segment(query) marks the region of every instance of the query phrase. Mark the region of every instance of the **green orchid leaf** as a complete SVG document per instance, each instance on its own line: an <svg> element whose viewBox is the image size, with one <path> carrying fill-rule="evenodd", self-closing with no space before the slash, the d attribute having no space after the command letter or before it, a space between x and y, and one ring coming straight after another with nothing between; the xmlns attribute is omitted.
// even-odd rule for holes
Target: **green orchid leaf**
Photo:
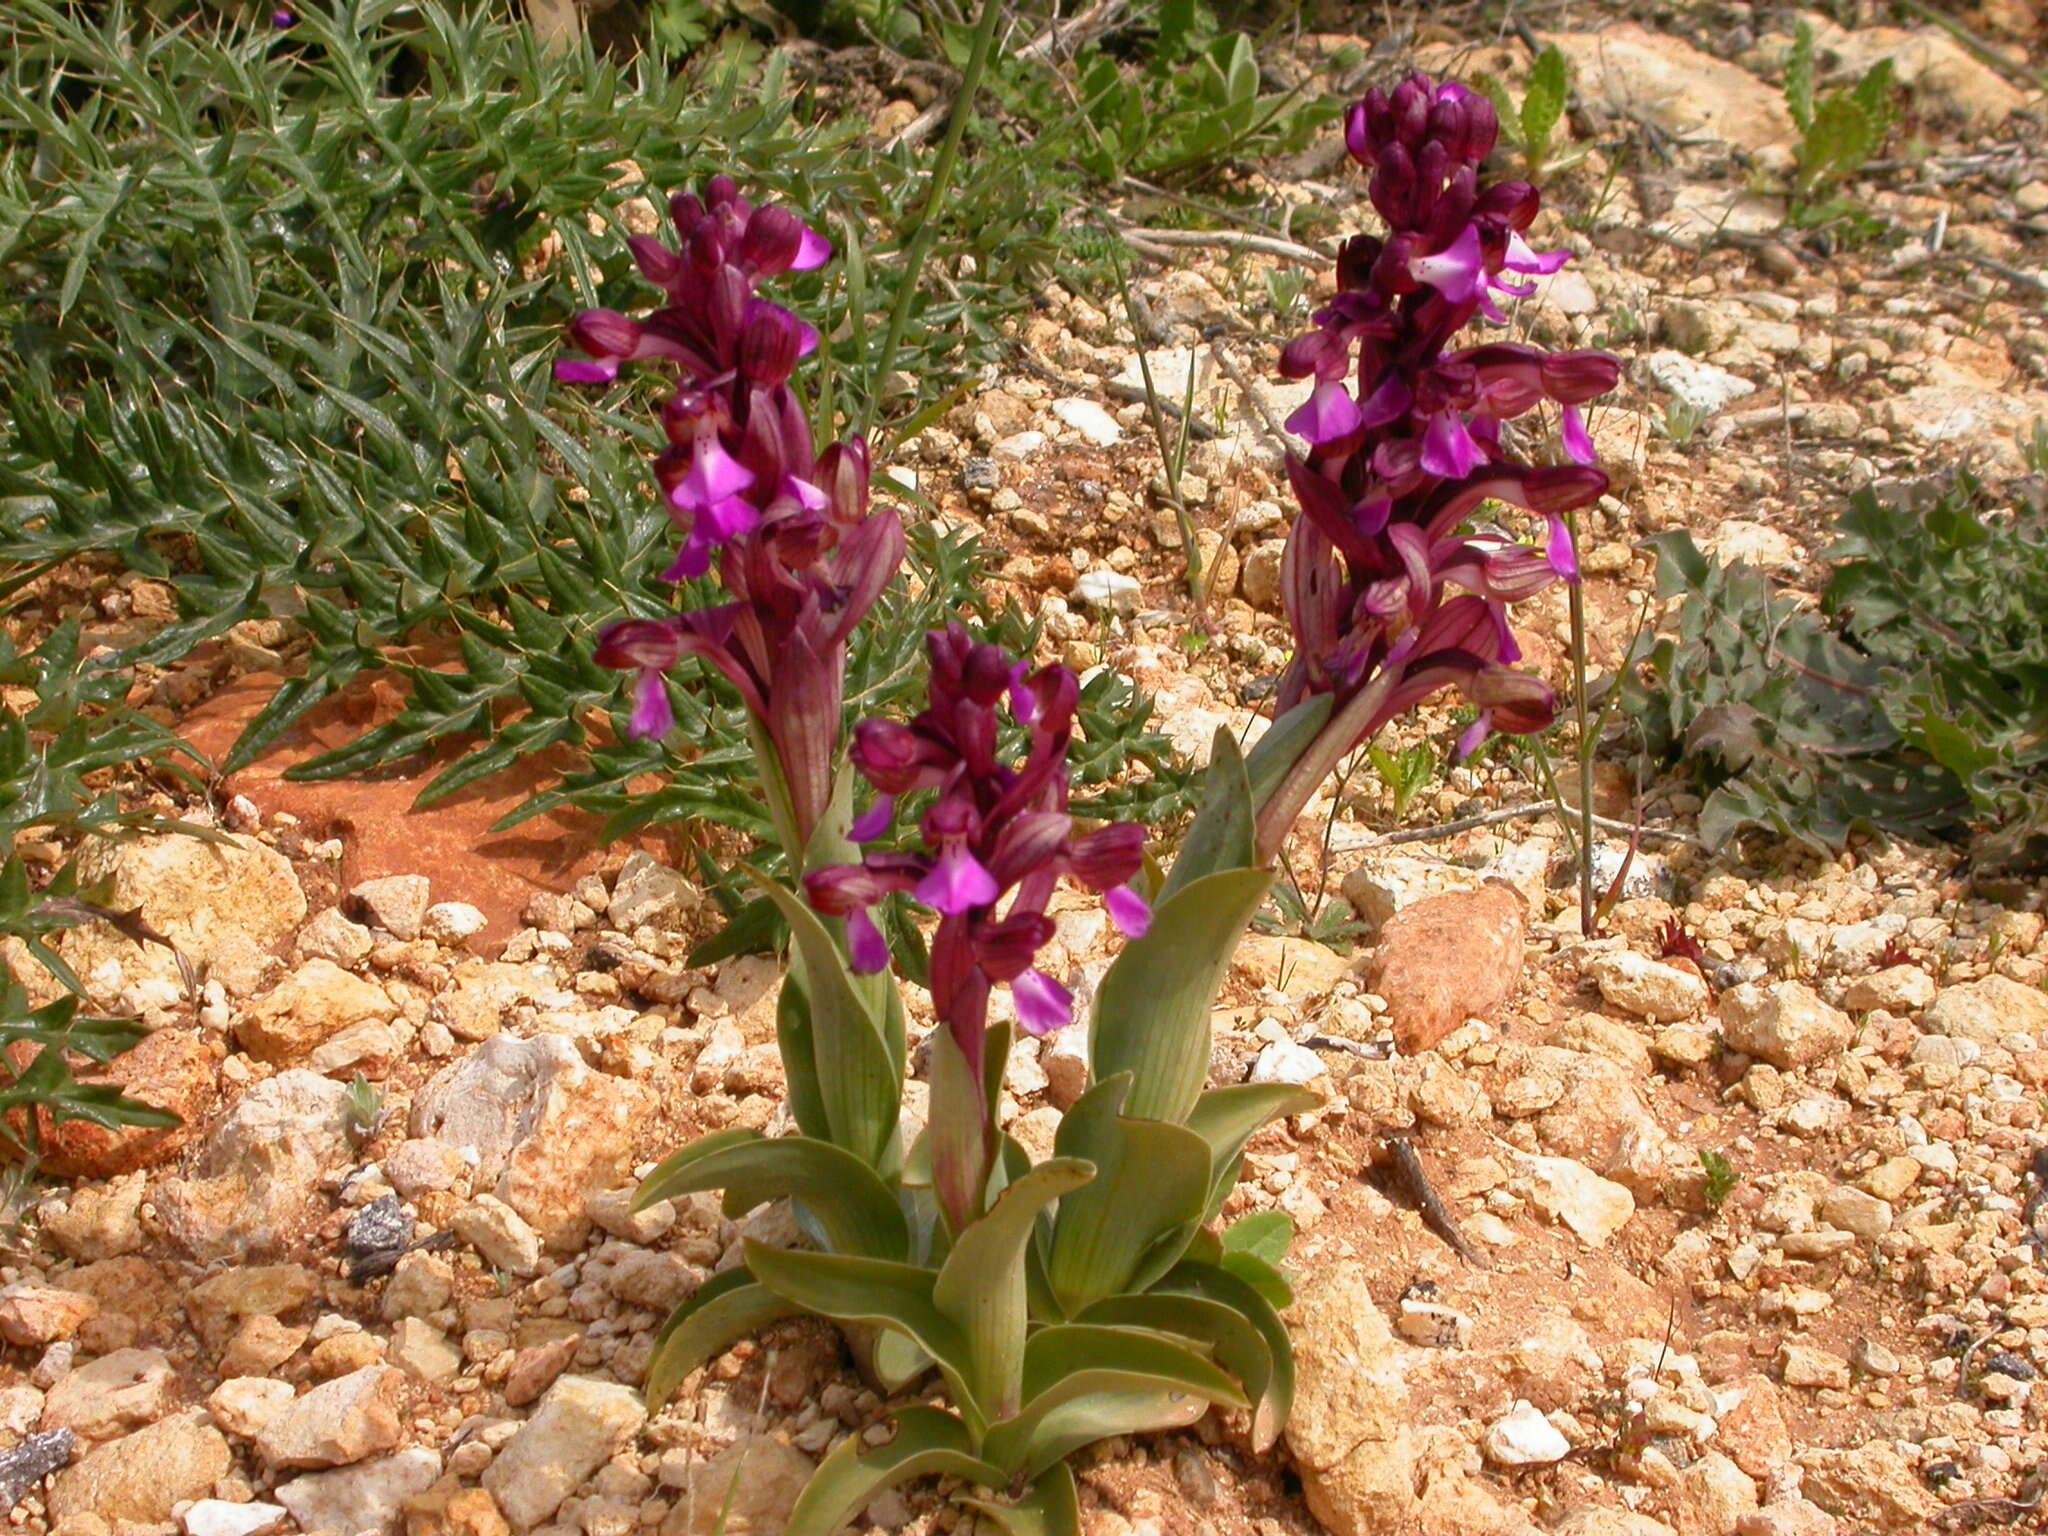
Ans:
<svg viewBox="0 0 2048 1536"><path fill-rule="evenodd" d="M658 1411L690 1372L741 1339L774 1322L799 1314L798 1306L758 1283L745 1266L717 1274L672 1312L656 1336L648 1362L644 1391L650 1411Z"/></svg>
<svg viewBox="0 0 2048 1536"><path fill-rule="evenodd" d="M925 1476L952 1476L980 1486L998 1485L1006 1480L997 1469L975 1455L969 1430L959 1419L934 1408L914 1406L896 1412L896 1435L887 1445L864 1449L861 1436L850 1437L819 1466L793 1507L783 1536L832 1536L883 1490Z"/></svg>
<svg viewBox="0 0 2048 1536"><path fill-rule="evenodd" d="M762 876L757 878L790 927L807 999L811 1053L815 1062L817 1090L831 1133L829 1139L875 1168L891 1162L901 1098L902 1064L884 1036L883 1010L871 1007L870 1000L881 1001L871 986L857 985L841 947L804 900Z"/></svg>
<svg viewBox="0 0 2048 1536"><path fill-rule="evenodd" d="M1011 1503L1000 1503L972 1496L956 1496L955 1502L974 1511L1004 1536L1080 1536L1081 1529L1077 1490L1070 1470L1063 1461L1046 1468L1023 1497Z"/></svg>
<svg viewBox="0 0 2048 1536"><path fill-rule="evenodd" d="M1221 1236L1223 1253L1249 1255L1276 1269L1285 1259L1295 1232L1293 1219L1284 1211L1273 1210L1253 1213L1232 1224Z"/></svg>
<svg viewBox="0 0 2048 1536"><path fill-rule="evenodd" d="M1013 1413L1021 1399L1028 1323L1026 1250L1040 1212L1054 1201L1071 1195L1096 1176L1094 1165L1076 1158L1058 1157L1034 1169L1005 1189L988 1212L958 1235L933 1288L931 1297L938 1311L965 1335L968 1348L970 1395L995 1418Z"/></svg>
<svg viewBox="0 0 2048 1536"><path fill-rule="evenodd" d="M1124 1118L1117 1113L1131 1086L1128 1074L1116 1074L1093 1087L1069 1109L1056 1134L1055 1151L1063 1157L1084 1158L1097 1167L1096 1181L1061 1202L1046 1255L1046 1277L1061 1316L1074 1317L1097 1300L1126 1291L1140 1290L1173 1266L1202 1219L1210 1181L1211 1158L1207 1142L1187 1128L1165 1122Z"/></svg>
<svg viewBox="0 0 2048 1536"><path fill-rule="evenodd" d="M1224 870L1249 868L1256 859L1253 837L1254 811L1244 758L1232 731L1220 725L1215 732L1202 802L1186 834L1173 866L1154 899L1162 904L1195 879Z"/></svg>
<svg viewBox="0 0 2048 1536"><path fill-rule="evenodd" d="M1245 1283L1277 1310L1283 1310L1292 1303L1293 1295L1291 1284L1279 1268L1252 1252L1225 1250L1219 1263L1219 1267Z"/></svg>
<svg viewBox="0 0 2048 1536"><path fill-rule="evenodd" d="M1014 1475L1031 1476L1092 1439L1151 1428L1163 1412L1173 1424L1191 1422L1211 1403L1232 1407L1250 1406L1240 1386L1223 1370L1181 1341L1151 1331L1083 1324L1060 1324L1040 1329L1030 1337L1024 1360L1024 1407L1014 1415L991 1426L981 1440L981 1453L987 1460Z"/></svg>
<svg viewBox="0 0 2048 1536"><path fill-rule="evenodd" d="M1255 1445L1264 1450L1283 1427L1292 1403L1295 1380L1293 1355L1286 1328L1270 1298L1230 1269L1203 1262L1183 1262L1162 1281L1152 1294L1191 1296L1219 1303L1246 1319L1259 1332L1267 1346L1270 1370L1264 1389L1255 1394L1259 1405L1254 1416Z"/></svg>
<svg viewBox="0 0 2048 1536"><path fill-rule="evenodd" d="M1156 1433L1185 1428L1197 1422L1210 1410L1210 1401L1197 1394L1163 1390L1114 1393L1093 1393L1055 1407L1038 1424L1018 1476L1035 1477L1085 1447L1114 1436Z"/></svg>
<svg viewBox="0 0 2048 1536"><path fill-rule="evenodd" d="M1147 935L1124 946L1097 990L1090 1034L1091 1066L1097 1083L1124 1071L1133 1077L1125 1112L1134 1118L1182 1123L1193 1109L1206 1080L1212 1052L1211 1021L1215 997L1238 940L1265 897L1272 877L1264 870L1240 869L1200 877L1155 910Z"/></svg>
<svg viewBox="0 0 2048 1536"><path fill-rule="evenodd" d="M970 1359L966 1335L958 1324L934 1305L934 1274L926 1268L891 1261L775 1249L749 1239L745 1241L746 1266L762 1284L803 1309L839 1322L882 1326L902 1332L946 1374L964 1415L972 1422L980 1413L968 1384Z"/></svg>
<svg viewBox="0 0 2048 1536"><path fill-rule="evenodd" d="M793 1119L804 1136L831 1141L831 1123L817 1073L815 1038L808 999L799 970L794 965L785 972L778 995L776 1024L778 1049L785 1071L787 1098ZM779 925L782 921L773 902L764 897L762 901Z"/></svg>
<svg viewBox="0 0 2048 1536"><path fill-rule="evenodd" d="M1211 1149L1210 1179L1205 1219L1212 1219L1235 1182L1235 1172L1244 1146L1257 1131L1278 1116L1308 1112L1320 1106L1321 1098L1305 1089L1285 1084L1246 1084L1204 1091L1187 1117L1187 1126L1204 1140Z"/></svg>
<svg viewBox="0 0 2048 1536"><path fill-rule="evenodd" d="M1289 770L1327 723L1332 710L1332 695L1317 694L1297 705L1271 724L1244 759L1254 813L1262 807Z"/></svg>
<svg viewBox="0 0 2048 1536"><path fill-rule="evenodd" d="M906 1390L933 1369L935 1363L929 1354L905 1334L885 1329L877 1337L871 1355L871 1362L877 1382L885 1393L893 1394Z"/></svg>
<svg viewBox="0 0 2048 1536"><path fill-rule="evenodd" d="M1291 1359L1277 1369L1271 1347L1260 1325L1231 1303L1194 1293L1156 1290L1144 1294L1114 1297L1093 1306L1079 1320L1085 1323L1146 1330L1176 1335L1195 1342L1238 1381L1253 1405L1253 1442L1262 1450L1272 1443L1290 1410L1293 1385Z"/></svg>
<svg viewBox="0 0 2048 1536"><path fill-rule="evenodd" d="M735 1219L763 1202L785 1198L797 1200L820 1227L832 1252L900 1261L909 1258L909 1227L894 1195L870 1167L844 1148L807 1137L768 1139L743 1128L709 1135L667 1159L643 1182L635 1198L636 1210L684 1194L713 1189L724 1190L723 1210Z"/></svg>

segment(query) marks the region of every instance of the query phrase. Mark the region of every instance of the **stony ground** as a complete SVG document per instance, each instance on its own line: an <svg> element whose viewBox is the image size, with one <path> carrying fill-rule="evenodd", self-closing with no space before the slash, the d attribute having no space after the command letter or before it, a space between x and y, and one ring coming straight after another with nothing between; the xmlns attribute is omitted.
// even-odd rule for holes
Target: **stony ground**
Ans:
<svg viewBox="0 0 2048 1536"><path fill-rule="evenodd" d="M1746 863L1691 839L1692 795L1613 777L1600 806L1649 828L1605 938L1583 940L1552 825L1533 815L1399 845L1385 792L1354 778L1327 842L1299 850L1303 882L1347 897L1367 924L1360 958L1262 935L1242 948L1218 1026L1217 1081L1306 1080L1327 1105L1255 1141L1232 1212L1284 1208L1297 1223L1299 1402L1283 1448L1258 1457L1229 1418L1081 1459L1090 1536L1552 1531L1584 1536L1794 1536L2026 1523L2045 1491L2048 1275L2033 1224L2048 1091L2048 951L2039 890L1992 904L1953 877L1955 851L1861 847L1831 861L1755 844ZM635 1391L655 1326L749 1235L791 1234L780 1211L728 1222L708 1199L631 1214L635 1176L693 1133L784 1124L768 966L684 967L702 901L658 854L483 837L500 801L405 814L418 781L285 786L275 758L179 813L219 821L232 845L162 838L90 850L118 908L137 907L205 977L194 996L169 951L89 928L63 942L99 1002L153 1026L118 1078L185 1118L171 1133L59 1132L0 1269L0 1501L16 1529L62 1536L711 1532L771 1534L815 1458L887 1417L826 1328L787 1324L715 1361L651 1418ZM1543 238L1580 256L1514 317L1537 340L1611 346L1632 360L1627 383L1593 424L1617 483L1594 517L1586 564L1597 661L1621 655L1652 584L1640 536L1673 527L1800 582L1848 489L1965 461L1994 479L2023 470L2017 435L2048 414L2048 178L2042 106L1938 32L1821 31L1846 65L1892 54L1912 98L1908 146L1855 189L1892 235L1848 250L1793 235L1764 191L1791 138L1776 82L1787 18L1733 3L1643 26L1587 8L1559 40L1578 71L1581 162L1559 177ZM897 472L1008 551L1002 572L1070 665L1112 665L1158 695L1166 727L1197 755L1218 724L1249 731L1284 642L1274 591L1283 520L1269 358L1302 316L1274 313L1295 259L1228 245L1176 253L1138 286L1165 340L1150 357L1159 388L1213 426L1180 480L1214 573L1204 620L1189 601L1125 325L1090 299L1056 292L1017 328L1017 365L916 445ZM1021 1141L1042 1148L1082 1069L1071 1034L1018 1053L1006 1105ZM153 684L214 746L253 697L232 647ZM1424 826L1540 798L1507 767L1456 770L1406 818ZM1361 223L1358 182L1329 155L1272 170L1257 191ZM113 628L170 617L161 588L88 571L16 621L86 598ZM1433 66L1518 71L1525 54L1417 27L1397 50ZM1099 913L1066 913L1054 956L1085 989L1108 959ZM924 1489L871 1505L868 1532L954 1529ZM1970 13L2015 51L2043 40L2024 0ZM1427 1222L1388 1135L1413 1147L1455 1226ZM1358 41L1310 35L1273 67L1311 73ZM1562 603L1529 615L1533 651L1559 655ZM367 694L318 729L353 733L383 705Z"/></svg>

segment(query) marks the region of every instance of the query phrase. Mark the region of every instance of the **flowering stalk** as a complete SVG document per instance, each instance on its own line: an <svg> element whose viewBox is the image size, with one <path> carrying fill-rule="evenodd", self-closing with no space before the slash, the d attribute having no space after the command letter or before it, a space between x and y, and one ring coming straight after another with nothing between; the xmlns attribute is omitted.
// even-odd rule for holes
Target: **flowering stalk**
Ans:
<svg viewBox="0 0 2048 1536"><path fill-rule="evenodd" d="M1557 271L1567 254L1534 252L1523 238L1540 208L1540 194L1525 181L1482 182L1478 172L1499 134L1493 107L1481 96L1416 74L1390 92L1375 89L1347 115L1348 149L1373 172L1369 193L1388 234L1354 236L1338 256L1338 296L1282 354L1283 374L1315 381L1311 395L1286 423L1308 446L1288 467L1303 514L1291 529L1282 568L1283 597L1297 648L1277 695L1280 713L1328 695L1329 720L1259 808L1255 842L1261 861L1271 859L1314 791L1342 759L1393 719L1445 686L1456 686L1480 712L1457 746L1463 756L1495 730L1528 734L1548 727L1557 707L1548 685L1511 665L1521 656L1507 620L1507 605L1579 575L1564 514L1597 499L1607 488L1578 408L1614 387L1620 363L1605 352L1556 353L1500 341L1446 351L1449 341L1478 315L1504 321L1492 295L1533 292L1526 278ZM1557 407L1566 465L1532 466L1511 456L1501 425L1549 401ZM1542 548L1460 528L1489 499L1535 512L1549 524Z"/></svg>
<svg viewBox="0 0 2048 1536"><path fill-rule="evenodd" d="M850 757L878 797L852 828L856 840L871 841L892 825L897 796L937 791L918 822L921 846L913 851L868 850L860 862L811 870L805 888L817 911L846 919L854 968L870 974L887 966L888 950L870 910L891 892L906 892L940 914L931 949L930 991L942 1029L934 1035L932 1134L934 1176L942 1207L956 1233L977 1216L998 1140L985 1085L999 1081L1001 1063L989 1049L989 1006L994 986L1008 985L1019 1026L1040 1037L1071 1022L1073 997L1034 962L1055 929L1045 909L1062 875L1102 894L1114 922L1130 938L1142 935L1150 918L1146 904L1127 884L1142 866L1144 828L1124 823L1078 833L1068 809L1070 782L1067 760L1079 684L1066 667L1031 668L955 626L929 634L929 705L907 725L875 717L858 724ZM1005 764L997 755L998 716L1005 710L1028 734L1023 761Z"/></svg>
<svg viewBox="0 0 2048 1536"><path fill-rule="evenodd" d="M786 853L797 868L828 805L838 749L846 641L902 561L905 535L894 512L869 510L870 450L859 435L814 453L812 427L789 384L795 365L818 346L817 330L754 291L765 277L817 268L830 258L831 245L785 209L750 204L727 177L715 176L700 196L680 192L669 201L677 247L640 235L629 242L642 275L665 292L669 304L639 321L612 310L585 310L570 323L570 338L591 360L558 360L556 378L574 383L606 384L627 360L664 359L677 367L678 387L660 410L668 445L654 463L655 476L682 542L664 577L677 582L717 570L731 601L664 619L630 619L607 626L598 639L597 661L636 674L629 733L639 738L663 737L674 724L665 674L687 655L708 661L738 690L753 724L771 816Z"/></svg>

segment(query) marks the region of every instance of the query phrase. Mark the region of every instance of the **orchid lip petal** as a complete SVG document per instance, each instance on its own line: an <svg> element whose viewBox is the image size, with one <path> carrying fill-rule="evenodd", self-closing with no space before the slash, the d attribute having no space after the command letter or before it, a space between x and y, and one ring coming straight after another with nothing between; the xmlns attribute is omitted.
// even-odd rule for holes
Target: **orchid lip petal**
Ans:
<svg viewBox="0 0 2048 1536"><path fill-rule="evenodd" d="M715 436L707 435L698 439L690 469L670 494L670 503L681 510L702 510L726 501L751 487L755 479L754 473L730 454Z"/></svg>
<svg viewBox="0 0 2048 1536"><path fill-rule="evenodd" d="M1308 400L1289 415L1284 424L1288 430L1312 444L1320 445L1341 439L1358 430L1365 420L1357 403L1342 383L1335 380L1325 380L1318 383Z"/></svg>
<svg viewBox="0 0 2048 1536"><path fill-rule="evenodd" d="M694 529L691 535L680 547L670 564L661 574L661 580L678 583L705 575L709 571L711 543Z"/></svg>
<svg viewBox="0 0 2048 1536"><path fill-rule="evenodd" d="M1561 442L1567 456L1580 465L1592 466L1597 461L1597 450L1581 413L1576 406L1566 405L1561 410Z"/></svg>
<svg viewBox="0 0 2048 1536"><path fill-rule="evenodd" d="M741 496L729 496L699 511L697 525L713 543L721 543L751 531L761 522L760 512Z"/></svg>
<svg viewBox="0 0 2048 1536"><path fill-rule="evenodd" d="M615 380L619 371L617 359L588 360L576 359L557 359L554 364L554 376L557 382L575 384L605 384Z"/></svg>
<svg viewBox="0 0 2048 1536"><path fill-rule="evenodd" d="M658 740L666 736L675 724L664 677L657 669L642 669L633 689L634 701L628 724L628 734L636 740Z"/></svg>
<svg viewBox="0 0 2048 1536"><path fill-rule="evenodd" d="M916 887L914 893L917 900L946 916L957 916L977 906L989 905L996 900L999 890L992 875L962 842L950 842L941 852L932 869Z"/></svg>
<svg viewBox="0 0 2048 1536"><path fill-rule="evenodd" d="M1120 932L1125 938L1134 940L1143 938L1149 929L1152 914L1149 904L1129 885L1120 885L1105 893L1104 902L1106 910Z"/></svg>
<svg viewBox="0 0 2048 1536"><path fill-rule="evenodd" d="M1432 417L1425 431L1421 455L1421 467L1430 474L1449 479L1463 478L1487 460L1464 422L1453 412L1444 412Z"/></svg>
<svg viewBox="0 0 2048 1536"><path fill-rule="evenodd" d="M1071 992L1056 980L1034 967L1023 972L1010 983L1019 1024L1028 1035L1042 1037L1072 1023L1073 999Z"/></svg>
<svg viewBox="0 0 2048 1536"><path fill-rule="evenodd" d="M1571 259L1571 253L1567 250L1539 253L1529 246L1518 232L1511 232L1508 239L1504 267L1508 270L1527 274L1548 275L1562 269Z"/></svg>
<svg viewBox="0 0 2048 1536"><path fill-rule="evenodd" d="M850 956L853 970L858 974L871 975L885 970L889 962L889 952L886 940L866 908L859 908L848 914L846 921Z"/></svg>
<svg viewBox="0 0 2048 1536"><path fill-rule="evenodd" d="M1468 224L1456 239L1439 254L1410 258L1409 273L1416 281L1434 287L1448 300L1454 303L1469 302L1482 296L1486 274L1477 224Z"/></svg>
<svg viewBox="0 0 2048 1536"><path fill-rule="evenodd" d="M881 794L863 814L855 819L848 828L848 839L859 844L864 844L882 836L893 824L895 812L895 796Z"/></svg>
<svg viewBox="0 0 2048 1536"><path fill-rule="evenodd" d="M1488 715L1483 712L1459 735L1453 749L1454 760L1463 761L1480 747L1492 733L1492 724Z"/></svg>
<svg viewBox="0 0 2048 1536"><path fill-rule="evenodd" d="M1030 726L1036 720L1039 708L1037 699L1027 684L1030 668L1028 662L1020 661L1011 672L1007 692L1012 717L1019 725Z"/></svg>
<svg viewBox="0 0 2048 1536"><path fill-rule="evenodd" d="M1562 515L1552 514L1549 518L1549 529L1545 557L1550 568L1560 578L1568 582L1576 582L1580 575L1575 544L1571 530Z"/></svg>
<svg viewBox="0 0 2048 1536"><path fill-rule="evenodd" d="M834 249L831 242L808 226L803 226L797 253L791 264L791 270L798 271L814 270L831 259Z"/></svg>

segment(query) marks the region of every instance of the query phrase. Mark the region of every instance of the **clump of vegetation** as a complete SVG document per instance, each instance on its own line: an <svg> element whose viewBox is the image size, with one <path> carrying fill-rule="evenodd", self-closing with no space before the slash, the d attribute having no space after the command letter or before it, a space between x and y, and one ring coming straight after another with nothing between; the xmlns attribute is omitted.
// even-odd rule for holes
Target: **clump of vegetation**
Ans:
<svg viewBox="0 0 2048 1536"><path fill-rule="evenodd" d="M74 1074L74 1058L104 1066L141 1039L144 1029L133 1020L80 1014L86 988L52 943L62 932L94 919L110 920L137 942L164 942L137 914L111 911L81 878L76 857L50 862L59 847L82 839L178 829L208 835L145 812L124 810L108 779L121 767L174 775L188 752L166 728L127 704L128 676L92 665L83 655L80 623L75 618L60 624L27 652L0 629L0 685L12 690L12 707L0 707L0 944L12 952L0 956L0 1142L10 1156L33 1168L45 1129L71 1119L113 1128L175 1126L176 1117L101 1085L82 1084ZM39 966L65 993L38 1007L11 967L19 965L25 977ZM22 845L31 839L38 845L33 865Z"/></svg>
<svg viewBox="0 0 2048 1536"><path fill-rule="evenodd" d="M1810 22L1800 20L1786 67L1784 85L1786 105L1800 134L1792 192L1793 221L1807 229L1827 224L1869 222L1852 201L1840 195L1841 186L1881 153L1898 114L1893 104L1894 72L1891 59L1880 60L1852 85L1816 95L1816 42Z"/></svg>
<svg viewBox="0 0 2048 1536"><path fill-rule="evenodd" d="M1832 572L1817 605L1780 592L1760 570L1709 560L1684 533L1658 539L1660 593L1682 597L1678 635L1640 641L1624 685L1625 710L1645 731L1653 758L1682 761L1707 792L1701 833L1716 846L1752 826L1832 849L1860 830L1918 837L1971 838L1983 860L2029 864L2041 859L2048 817L2048 513L2025 499L1996 502L1969 476L1945 485L1924 484L1858 492L1837 519Z"/></svg>
<svg viewBox="0 0 2048 1536"><path fill-rule="evenodd" d="M1504 137L1518 153L1531 180L1539 183L1585 158L1583 151L1576 151L1556 160L1552 159L1552 141L1569 99L1568 63L1554 43L1540 50L1530 69L1521 102L1517 106L1505 84L1490 75L1481 74L1475 81L1495 105Z"/></svg>
<svg viewBox="0 0 2048 1536"><path fill-rule="evenodd" d="M1705 1176L1704 1197L1709 1210L1718 1210L1732 1195L1742 1181L1742 1175L1737 1172L1728 1158L1713 1150L1702 1150L1699 1154L1699 1161Z"/></svg>
<svg viewBox="0 0 2048 1536"><path fill-rule="evenodd" d="M786 78L786 58L736 39L674 72L653 56L620 66L585 50L547 55L518 24L394 0L302 10L294 27L155 29L145 16L26 0L0 18L0 248L11 274L0 304L15 359L0 375L0 563L30 573L85 551L108 551L175 590L179 620L127 650L82 661L79 687L124 687L137 666L169 667L248 619L280 619L290 636L277 660L292 676L219 765L243 767L314 706L372 672L394 676L406 695L398 717L292 773L335 778L425 759L439 767L419 798L429 804L549 747L578 751L586 766L508 816L507 826L564 803L630 826L698 817L758 838L760 814L734 777L748 757L738 697L715 683L678 701L689 728L670 745L629 740L614 680L593 658L600 622L663 605L665 511L648 489L626 395L574 403L551 394L545 354L577 304L626 304L638 280L620 234L713 164L733 166L845 231L849 261L800 287L824 333L820 388L827 411L875 424L885 448L933 419L999 347L996 324L1051 272L1057 216L1000 146L962 170L936 205L909 159L845 154L866 123L809 111ZM942 615L977 607L986 566L974 539L920 524L911 535L907 579L882 597L891 619L863 632L849 664L849 704L867 708L904 698L918 635ZM1110 684L1093 692L1084 785L1144 761L1157 794L1185 805L1186 784L1135 691ZM869 230L917 230L946 283L903 296L905 263ZM628 797L627 782L650 770L666 777L660 795ZM930 386L915 401L888 394L900 373ZM132 756L107 736L93 750Z"/></svg>

